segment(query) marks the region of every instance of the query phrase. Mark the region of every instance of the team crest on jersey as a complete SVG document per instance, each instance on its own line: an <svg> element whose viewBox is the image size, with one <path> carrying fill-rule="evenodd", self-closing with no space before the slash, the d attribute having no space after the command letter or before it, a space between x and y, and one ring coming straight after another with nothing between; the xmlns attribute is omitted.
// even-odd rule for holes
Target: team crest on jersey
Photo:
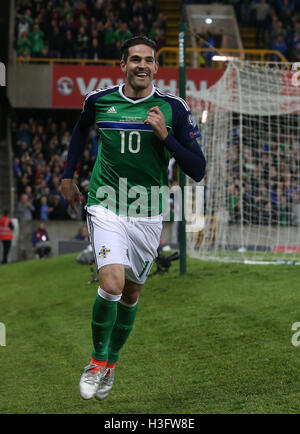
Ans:
<svg viewBox="0 0 300 434"><path fill-rule="evenodd" d="M194 117L190 114L188 116L188 121L190 125L194 128L197 126L197 123Z"/></svg>
<svg viewBox="0 0 300 434"><path fill-rule="evenodd" d="M109 248L108 250L106 246L102 246L100 252L99 250L99 255L102 256L104 257L102 258L106 258L108 253L110 253L110 249Z"/></svg>

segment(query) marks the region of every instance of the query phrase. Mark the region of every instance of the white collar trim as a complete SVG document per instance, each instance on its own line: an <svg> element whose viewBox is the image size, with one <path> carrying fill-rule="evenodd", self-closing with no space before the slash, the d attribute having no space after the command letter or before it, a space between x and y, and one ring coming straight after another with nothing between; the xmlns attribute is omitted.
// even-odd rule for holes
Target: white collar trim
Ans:
<svg viewBox="0 0 300 434"><path fill-rule="evenodd" d="M135 100L128 97L123 93L123 87L126 85L123 83L122 82L119 86L119 92L122 97L128 101L134 104L142 102L146 100L152 96L155 92L155 88L153 84L152 85L152 90L150 94L143 98L142 98Z"/></svg>

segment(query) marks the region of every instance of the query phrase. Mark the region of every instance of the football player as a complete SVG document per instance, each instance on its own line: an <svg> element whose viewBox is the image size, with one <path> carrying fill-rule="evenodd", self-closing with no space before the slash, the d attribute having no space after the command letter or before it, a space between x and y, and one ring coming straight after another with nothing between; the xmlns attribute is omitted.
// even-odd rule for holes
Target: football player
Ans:
<svg viewBox="0 0 300 434"><path fill-rule="evenodd" d="M99 274L99 285L92 311L92 332L93 350L89 364L85 367L79 383L80 394L83 399L95 398L102 400L107 397L113 385L115 369L119 354L133 328L140 293L155 258L160 241L164 203L160 196L153 195L153 187L161 188L168 185L168 165L170 158L174 158L183 171L197 182L204 177L206 161L200 146L200 132L187 104L183 99L162 91L153 85L153 78L158 69L155 42L143 36L138 36L125 41L122 47L121 69L125 75L124 83L110 88L94 90L86 96L80 118L74 128L65 169L62 178L62 194L75 211L76 204L82 202L82 195L73 180L73 175L88 138L90 127L96 123L100 133L98 153L90 181L86 210L90 238Z"/></svg>

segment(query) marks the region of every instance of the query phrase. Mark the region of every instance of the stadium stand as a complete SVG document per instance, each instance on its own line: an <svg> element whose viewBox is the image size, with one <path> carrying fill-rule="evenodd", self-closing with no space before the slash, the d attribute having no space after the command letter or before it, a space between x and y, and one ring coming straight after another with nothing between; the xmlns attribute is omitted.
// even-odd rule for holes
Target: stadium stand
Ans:
<svg viewBox="0 0 300 434"><path fill-rule="evenodd" d="M280 153L277 152L277 142L275 140L269 144L266 140L262 145L252 145L245 143L243 154L243 163L245 175L243 181L243 194L241 198L240 189L240 180L238 175L238 171L240 159L240 131L236 128L233 135L232 154L232 164L236 169L236 175L227 180L229 195L228 212L229 210L229 224L235 224L240 222L242 217L244 224L271 225L279 224L283 226L298 225L298 216L294 211L300 203L300 189L298 176L300 163L300 151L293 136L282 138L280 149ZM241 213L241 202L243 202L243 213Z"/></svg>
<svg viewBox="0 0 300 434"><path fill-rule="evenodd" d="M122 42L132 36L146 34L157 42L159 48L166 44L166 17L158 10L158 2L154 0L143 1L139 0L125 1L118 2L114 0L96 0L74 1L16 0L16 12L14 46L18 57L27 58L43 58L90 59L94 60L105 59L120 59L120 46Z"/></svg>
<svg viewBox="0 0 300 434"><path fill-rule="evenodd" d="M218 1L217 4L230 5L234 7L238 23L244 49L258 49L277 50L286 57L289 61L297 61L300 56L300 3L294 0L228 0L226 1ZM215 29L213 24L204 26L199 31L199 35L206 40L210 39L210 45L217 48L221 48L220 41L220 33ZM195 4L204 5L209 3L204 0L186 0L186 4ZM210 66L210 58L204 58L201 66ZM207 44L203 43L198 47L206 49ZM269 60L279 60L278 55Z"/></svg>
<svg viewBox="0 0 300 434"><path fill-rule="evenodd" d="M68 150L73 124L68 125L66 121L56 122L51 118L30 117L28 121L15 121L12 125L12 143L14 155L13 171L17 186L18 200L18 217L22 220L38 219L43 220L53 220L84 219L84 214L81 206L77 215L67 206L60 192L59 184ZM78 167L77 177L82 193L86 196L90 176L97 152L96 131L93 131Z"/></svg>

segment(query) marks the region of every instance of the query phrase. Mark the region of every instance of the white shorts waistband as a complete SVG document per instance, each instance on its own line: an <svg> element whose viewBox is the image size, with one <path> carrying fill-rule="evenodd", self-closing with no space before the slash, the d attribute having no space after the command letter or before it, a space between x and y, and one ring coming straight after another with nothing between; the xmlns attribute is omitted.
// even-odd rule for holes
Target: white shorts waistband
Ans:
<svg viewBox="0 0 300 434"><path fill-rule="evenodd" d="M89 214L96 216L102 217L105 215L107 219L111 219L112 221L120 219L123 220L134 223L141 222L141 223L154 224L161 223L163 220L163 215L161 214L155 216L145 217L133 217L122 215L116 214L110 210L100 205L92 205L90 206L86 206L86 209Z"/></svg>

